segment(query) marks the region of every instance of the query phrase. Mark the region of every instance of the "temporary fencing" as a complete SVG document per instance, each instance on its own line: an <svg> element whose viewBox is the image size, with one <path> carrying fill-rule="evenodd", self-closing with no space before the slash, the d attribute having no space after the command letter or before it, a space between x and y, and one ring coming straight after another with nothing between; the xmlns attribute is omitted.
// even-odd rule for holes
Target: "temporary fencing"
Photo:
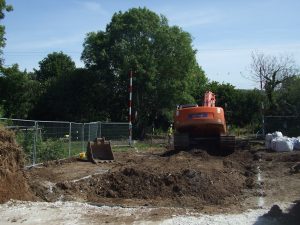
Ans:
<svg viewBox="0 0 300 225"><path fill-rule="evenodd" d="M272 133L276 131L281 131L284 135L292 137L294 136L295 137L300 136L300 117L298 116L265 116L264 119L264 125L265 133Z"/></svg>
<svg viewBox="0 0 300 225"><path fill-rule="evenodd" d="M0 122L7 128L15 131L18 144L22 146L24 150L26 158L26 165L28 166L33 165L47 161L66 158L77 155L81 152L86 150L87 142L93 140L98 137L104 137L109 140L113 146L122 145L128 145L128 123L124 122L100 122L80 123L61 121L40 121L16 119L0 118Z"/></svg>

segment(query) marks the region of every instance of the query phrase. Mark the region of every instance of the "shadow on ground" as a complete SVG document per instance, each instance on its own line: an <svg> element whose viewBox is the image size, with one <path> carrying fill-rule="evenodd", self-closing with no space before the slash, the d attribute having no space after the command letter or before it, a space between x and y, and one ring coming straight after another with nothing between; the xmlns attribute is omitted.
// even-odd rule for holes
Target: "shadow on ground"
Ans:
<svg viewBox="0 0 300 225"><path fill-rule="evenodd" d="M269 212L258 218L258 220L253 224L256 225L299 225L300 223L300 200L297 200L293 206L289 209L287 213L282 212L282 211L278 205L273 205L270 210Z"/></svg>

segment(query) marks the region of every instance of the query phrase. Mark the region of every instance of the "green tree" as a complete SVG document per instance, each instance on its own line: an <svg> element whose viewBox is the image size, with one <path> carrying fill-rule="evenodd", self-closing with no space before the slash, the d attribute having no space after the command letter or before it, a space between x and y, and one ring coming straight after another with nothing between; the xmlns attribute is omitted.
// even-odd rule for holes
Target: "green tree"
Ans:
<svg viewBox="0 0 300 225"><path fill-rule="evenodd" d="M151 124L160 117L165 121L172 121L172 112L177 104L196 101L193 97L195 90L199 89L201 85L199 81L205 81L205 77L204 73L197 63L195 56L196 51L192 47L192 39L189 33L185 32L180 28L176 26L169 26L166 18L158 15L151 11L145 8L134 8L124 12L119 12L114 14L111 21L107 26L106 31L92 32L88 34L85 40L82 58L87 68L94 71L101 71L101 76L100 81L110 89L108 89L111 103L109 109L110 116L114 120L125 120L127 117L128 87L129 80L128 75L130 70L133 70L134 75L133 88L133 110L138 115L135 122L143 136L145 127Z"/></svg>
<svg viewBox="0 0 300 225"><path fill-rule="evenodd" d="M262 110L261 106L262 102L265 102L265 96L263 92L259 90L256 89L252 90L244 90L236 89L233 101L231 104L231 120L232 122L235 126L244 127L248 125L252 125L253 128L258 129L261 127L262 113L261 109Z"/></svg>
<svg viewBox="0 0 300 225"><path fill-rule="evenodd" d="M221 83L214 81L210 82L205 86L205 87L207 91L211 91L214 93L215 93L217 101L216 100L216 105L224 108L230 107L229 108L231 111L231 104L234 100L236 92L236 90L234 86L228 83ZM204 98L201 98L201 104L203 99ZM204 97L204 92L202 94Z"/></svg>
<svg viewBox="0 0 300 225"><path fill-rule="evenodd" d="M65 76L69 74L76 69L75 64L72 60L70 56L67 55L62 52L54 52L52 53L47 55L43 60L39 62L39 70L35 70L36 75L36 79L43 82L50 81L54 80L62 76Z"/></svg>
<svg viewBox="0 0 300 225"><path fill-rule="evenodd" d="M5 34L5 26L1 24L0 25L0 65L1 67L3 63L3 59L2 56L3 52L2 50L5 46L5 42L6 40L4 36ZM0 21L4 19L5 15L5 12L8 12L13 10L13 7L11 5L7 5L5 0L0 0Z"/></svg>
<svg viewBox="0 0 300 225"><path fill-rule="evenodd" d="M61 76L53 82L51 84L41 96L38 102L32 111L30 115L33 118L43 120L59 120L83 122L87 122L99 120L105 120L108 116L106 113L107 106L107 101L104 94L105 90L99 81L99 75L94 72L91 72L85 69L76 69L67 76Z"/></svg>
<svg viewBox="0 0 300 225"><path fill-rule="evenodd" d="M300 96L300 76L293 76L283 82L281 87L279 91L278 89L277 96L279 108L276 114L280 115L291 116L300 116L300 100L299 102Z"/></svg>
<svg viewBox="0 0 300 225"><path fill-rule="evenodd" d="M252 79L260 84L261 90L265 91L268 101L269 105L269 111L270 115L276 111L277 105L275 95L275 93L283 82L296 74L297 70L296 71L294 60L290 56L286 56L282 55L278 57L269 55L266 55L262 53L253 53L252 56L251 70L252 74Z"/></svg>
<svg viewBox="0 0 300 225"><path fill-rule="evenodd" d="M11 67L7 68L1 68L1 72L2 76L0 76L0 98L3 108L4 112L4 116L8 117L17 118L27 118L29 112L35 104L38 98L40 91L40 85L38 81L32 80L30 75L26 71L22 72L19 69L17 63Z"/></svg>
<svg viewBox="0 0 300 225"><path fill-rule="evenodd" d="M243 90L237 89L232 85L228 83L219 83L215 81L211 81L203 88L206 90L201 93L200 101L199 103L201 106L205 91L211 90L216 95L216 106L224 108L227 124L240 127L244 127L248 125L252 125L255 126L260 123L261 119L261 104L264 100L264 95L262 91L254 89L255 90Z"/></svg>

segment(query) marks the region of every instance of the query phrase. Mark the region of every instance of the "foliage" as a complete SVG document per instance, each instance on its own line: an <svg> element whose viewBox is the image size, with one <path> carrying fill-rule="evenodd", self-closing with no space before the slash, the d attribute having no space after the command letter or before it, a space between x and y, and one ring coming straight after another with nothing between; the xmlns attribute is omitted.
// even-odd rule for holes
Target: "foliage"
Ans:
<svg viewBox="0 0 300 225"><path fill-rule="evenodd" d="M62 76L53 82L41 96L38 102L30 114L30 117L42 120L54 120L77 121L84 122L100 120L105 120L109 116L106 112L108 105L108 99L110 97L105 94L105 89L100 81L99 83L99 76L97 73L91 72L85 69L76 69L67 76Z"/></svg>
<svg viewBox="0 0 300 225"><path fill-rule="evenodd" d="M232 103L234 99L236 94L236 90L234 86L228 83L227 84L223 83L221 84L215 81L212 81L206 85L206 90L209 90L215 93L217 100L216 104L221 107L226 108L232 109L232 107L231 103ZM202 96L205 96L204 95L205 91L204 93L203 91ZM201 99L202 101L203 99L203 97Z"/></svg>
<svg viewBox="0 0 300 225"><path fill-rule="evenodd" d="M278 111L277 111L273 113L279 115L292 116L300 116L300 100L299 102L300 96L300 76L293 76L283 82L281 88L277 91L276 96L278 104Z"/></svg>
<svg viewBox="0 0 300 225"><path fill-rule="evenodd" d="M16 64L8 68L1 68L2 77L0 75L0 100L4 112L4 116L8 117L19 118L27 118L29 112L34 106L36 102L39 95L40 89L40 84L36 81L31 79L31 78L27 72L21 72L19 69L17 64Z"/></svg>
<svg viewBox="0 0 300 225"><path fill-rule="evenodd" d="M16 140L19 146L21 146L25 154L26 159L26 163L32 162L33 155L34 137L34 130L32 130L28 129L28 130L21 131L17 131L16 134Z"/></svg>
<svg viewBox="0 0 300 225"><path fill-rule="evenodd" d="M231 112L230 119L231 123L237 126L244 127L249 126L247 127L252 127L251 129L256 127L258 130L257 124L261 124L262 116L262 105L265 101L265 97L263 92L259 90L256 89L252 90L238 90L238 88L235 92L235 96L233 102L231 106Z"/></svg>
<svg viewBox="0 0 300 225"><path fill-rule="evenodd" d="M1 67L3 63L2 54L3 54L2 49L3 48L5 47L5 42L6 40L4 36L5 34L5 26L1 24L0 25L0 67ZM5 15L5 12L9 12L13 10L13 7L11 5L7 5L5 0L0 0L0 21L4 19Z"/></svg>
<svg viewBox="0 0 300 225"><path fill-rule="evenodd" d="M65 153L65 146L63 140L51 140L53 139L42 140L41 137L37 137L36 142L36 163L48 161L52 160L61 159L68 156ZM25 131L18 131L16 137L17 142L23 149L25 153L27 163L28 163L32 162L33 156L34 146L34 142L35 130L27 130Z"/></svg>
<svg viewBox="0 0 300 225"><path fill-rule="evenodd" d="M294 60L289 56L284 56L282 55L278 57L269 55L266 55L262 53L252 53L252 59L251 70L253 75L252 78L256 81L260 83L262 89L264 89L270 106L269 113L272 113L276 108L276 100L274 96L276 91L284 81L295 75L297 70L296 71Z"/></svg>
<svg viewBox="0 0 300 225"><path fill-rule="evenodd" d="M61 159L67 157L64 152L65 152L64 145L63 141L58 139L59 140L55 140L49 139L48 140L40 141L37 142L37 162L43 162L53 160Z"/></svg>
<svg viewBox="0 0 300 225"><path fill-rule="evenodd" d="M66 76L76 69L75 64L72 60L70 56L67 55L62 52L54 52L52 53L47 55L47 57L43 59L43 60L39 62L39 70L35 70L36 75L36 79L43 82L50 81L58 78L62 76Z"/></svg>
<svg viewBox="0 0 300 225"><path fill-rule="evenodd" d="M84 50L82 54L82 58L87 68L94 71L101 71L101 81L110 88L108 89L112 106L108 108L112 120L124 120L127 118L128 86L128 74L131 69L134 73L133 86L134 90L133 95L133 110L138 116L134 119L140 133L144 134L145 127L150 125L156 120L172 121L172 111L177 104L195 101L192 95L199 86L204 85L199 81L205 81L205 76L203 72L196 62L195 54L196 52L192 47L192 39L189 33L185 32L180 28L176 26L169 26L166 17L160 16L145 8L134 8L124 12L114 13L111 21L107 26L106 31L92 32L87 35L84 44Z"/></svg>
<svg viewBox="0 0 300 225"><path fill-rule="evenodd" d="M253 90L241 90L237 89L232 85L227 83L227 84L223 83L221 84L215 81L213 81L208 83L205 87L206 90L209 90L215 93L217 98L216 105L224 108L226 120L228 125L243 127L249 124L255 124L260 123L261 118L262 114L261 109L261 104L265 101L264 98L263 92L255 89ZM201 100L203 99L204 91L201 95ZM203 104L200 101L199 104Z"/></svg>

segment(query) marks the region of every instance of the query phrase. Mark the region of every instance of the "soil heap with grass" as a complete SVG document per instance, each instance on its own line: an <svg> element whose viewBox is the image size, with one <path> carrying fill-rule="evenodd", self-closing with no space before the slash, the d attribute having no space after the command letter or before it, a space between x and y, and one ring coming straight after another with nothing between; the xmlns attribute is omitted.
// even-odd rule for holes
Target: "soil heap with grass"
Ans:
<svg viewBox="0 0 300 225"><path fill-rule="evenodd" d="M15 136L13 132L5 130L4 128L0 127L0 203L3 203L11 199L24 200L32 200L33 196L31 193L25 177L23 169L24 169L24 156L23 151L17 144L15 140Z"/></svg>

